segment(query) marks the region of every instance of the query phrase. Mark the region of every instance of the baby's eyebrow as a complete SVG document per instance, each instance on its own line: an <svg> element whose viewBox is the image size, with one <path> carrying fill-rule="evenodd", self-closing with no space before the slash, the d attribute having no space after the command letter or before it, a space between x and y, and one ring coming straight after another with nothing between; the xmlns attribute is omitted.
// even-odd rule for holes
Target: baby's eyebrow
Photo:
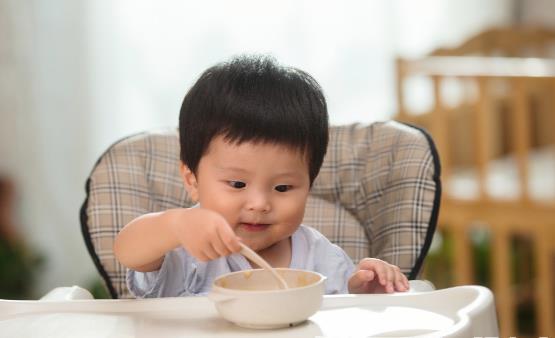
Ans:
<svg viewBox="0 0 555 338"><path fill-rule="evenodd" d="M216 169L223 171L227 171L243 173L249 173L251 172L243 168L230 166L221 166L215 165ZM299 172L295 171L290 171L286 172L278 173L272 176L278 178L285 177L289 177L294 178L300 176Z"/></svg>
<svg viewBox="0 0 555 338"><path fill-rule="evenodd" d="M249 171L243 168L237 167L232 167L220 166L216 166L216 169L223 171L232 171L237 172L248 173Z"/></svg>
<svg viewBox="0 0 555 338"><path fill-rule="evenodd" d="M275 175L275 177L290 177L294 178L300 176L299 172L295 171L291 171L293 172L286 172L280 173Z"/></svg>

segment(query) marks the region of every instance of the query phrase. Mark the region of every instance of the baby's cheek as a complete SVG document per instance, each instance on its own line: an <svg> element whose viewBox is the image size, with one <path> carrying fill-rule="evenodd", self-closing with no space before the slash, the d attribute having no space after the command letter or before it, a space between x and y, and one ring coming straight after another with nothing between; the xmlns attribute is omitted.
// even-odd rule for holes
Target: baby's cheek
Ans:
<svg viewBox="0 0 555 338"><path fill-rule="evenodd" d="M286 215L286 219L288 224L294 225L298 225L301 224L304 216L304 209L300 209L296 208L297 209L291 209Z"/></svg>
<svg viewBox="0 0 555 338"><path fill-rule="evenodd" d="M287 204L288 202L290 210L294 211L295 212L304 212L308 198L308 193L304 191L298 191L295 195L288 199Z"/></svg>

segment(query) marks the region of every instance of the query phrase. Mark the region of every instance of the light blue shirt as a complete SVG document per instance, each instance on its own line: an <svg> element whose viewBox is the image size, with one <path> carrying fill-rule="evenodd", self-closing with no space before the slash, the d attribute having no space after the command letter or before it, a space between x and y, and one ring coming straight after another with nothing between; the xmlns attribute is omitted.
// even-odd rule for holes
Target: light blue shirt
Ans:
<svg viewBox="0 0 555 338"><path fill-rule="evenodd" d="M140 272L129 269L127 271L127 285L132 294L139 298L166 297L204 295L209 291L215 278L228 273L252 268L249 262L240 254L234 254L206 262L199 261L188 253L184 248L180 247L167 253L159 270L150 272ZM301 224L291 237L292 253L290 268L314 271L326 276L325 287L325 294L348 293L347 282L354 269L354 263L342 249L329 241L326 237L316 230Z"/></svg>

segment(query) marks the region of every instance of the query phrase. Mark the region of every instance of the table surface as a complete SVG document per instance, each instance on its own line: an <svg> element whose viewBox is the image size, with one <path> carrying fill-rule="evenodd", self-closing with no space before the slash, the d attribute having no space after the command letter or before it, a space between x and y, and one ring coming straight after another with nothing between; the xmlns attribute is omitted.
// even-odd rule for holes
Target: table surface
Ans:
<svg viewBox="0 0 555 338"><path fill-rule="evenodd" d="M325 296L320 310L305 322L295 327L271 330L256 330L242 328L226 321L219 316L212 302L207 297L192 297L134 300L74 300L62 302L56 301L0 301L0 337L182 337L186 336L203 337L313 337L321 336L330 337L387 336L416 335L447 332L460 323L457 306L462 308L464 296L460 287L421 293L400 293L389 295L345 295ZM458 305L456 299L461 299Z"/></svg>

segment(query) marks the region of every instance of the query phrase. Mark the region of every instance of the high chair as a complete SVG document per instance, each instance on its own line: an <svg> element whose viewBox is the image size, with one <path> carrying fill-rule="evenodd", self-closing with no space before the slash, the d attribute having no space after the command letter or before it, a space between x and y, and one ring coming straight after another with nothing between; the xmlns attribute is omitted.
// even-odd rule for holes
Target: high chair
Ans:
<svg viewBox="0 0 555 338"><path fill-rule="evenodd" d="M400 267L410 280L417 277L429 248L436 226L441 191L439 159L433 141L424 131L397 122L389 121L365 125L355 124L330 128L330 141L322 168L311 190L303 223L317 229L347 252L356 264L362 257L377 257ZM190 207L193 203L185 191L179 173L179 142L177 129L166 129L146 132L124 138L108 148L95 165L86 183L86 198L81 209L81 228L89 252L112 297L117 298L131 298L125 282L125 268L116 261L112 249L115 236L125 224L142 214L180 207Z"/></svg>

